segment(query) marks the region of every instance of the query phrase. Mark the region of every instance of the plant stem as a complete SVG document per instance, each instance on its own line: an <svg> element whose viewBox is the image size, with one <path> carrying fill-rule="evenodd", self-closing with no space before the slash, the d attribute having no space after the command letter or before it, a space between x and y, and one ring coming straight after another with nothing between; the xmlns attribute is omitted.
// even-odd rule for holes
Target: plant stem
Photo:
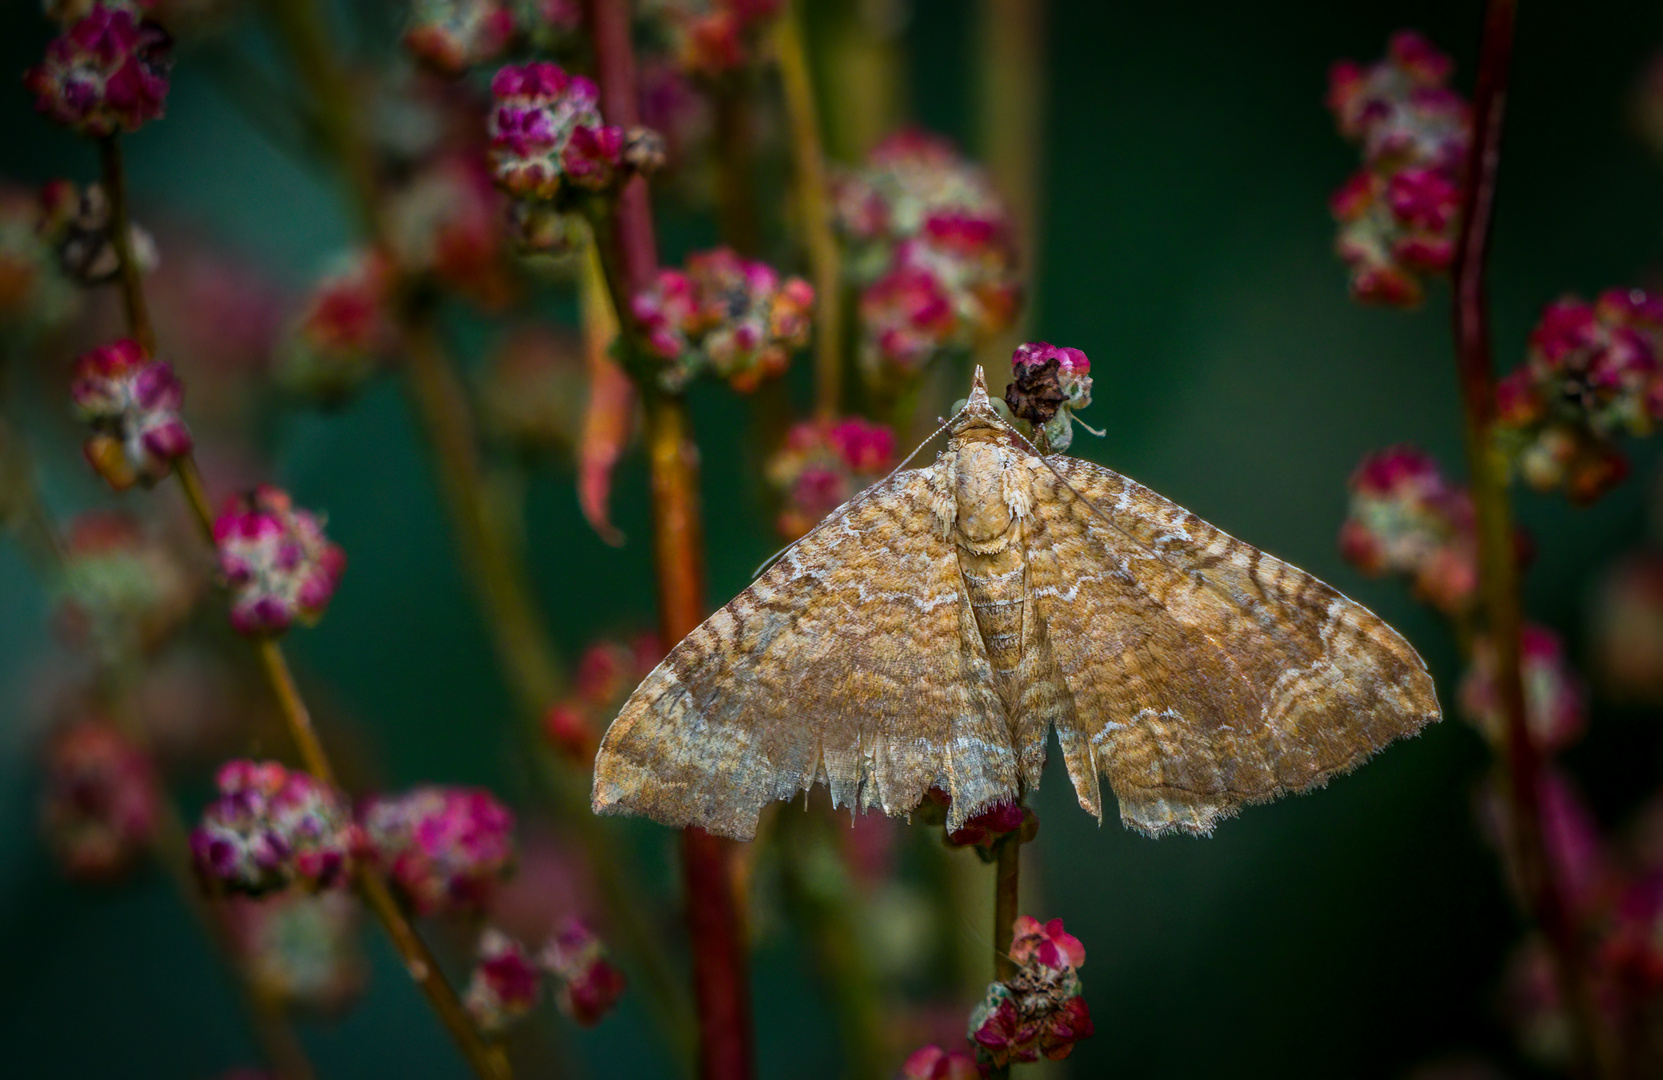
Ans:
<svg viewBox="0 0 1663 1080"><path fill-rule="evenodd" d="M113 134L99 139L99 147L103 187L110 206L111 222L111 240L119 260L119 283L127 322L131 335L146 355L155 355L156 341L142 283L142 272L132 246L132 227L120 136Z"/></svg>
<svg viewBox="0 0 1663 1080"><path fill-rule="evenodd" d="M355 877L361 893L381 922L413 978L417 980L439 1017L482 1080L493 1080L512 1076L502 1049L485 1043L429 951L397 905L376 869L364 866ZM155 343L141 282L130 242L128 208L118 140L113 136L101 141L105 176L130 332L148 354L154 351ZM255 644L260 663L308 772L335 787L335 772L313 728L308 710L296 687L280 647L274 639L262 638ZM176 474L195 518L209 545L213 547L213 509L194 456L187 455L177 463Z"/></svg>
<svg viewBox="0 0 1663 1080"><path fill-rule="evenodd" d="M738 906L730 871L731 844L695 828L684 831L682 846L688 925L693 956L695 1004L699 1025L699 1075L706 1080L749 1080L753 1075L748 982ZM645 405L646 439L653 496L653 524L661 632L667 645L678 641L702 622L705 614L703 543L698 500L697 453L684 400L663 392L650 373L639 382ZM595 231L616 310L624 320L626 345L638 340L639 330L628 317L628 299L649 285L656 275L657 257L649 194L644 177L631 177ZM589 0L586 7L604 116L608 122L628 128L639 122L635 65L627 0Z"/></svg>
<svg viewBox="0 0 1663 1080"><path fill-rule="evenodd" d="M1506 720L1505 786L1511 806L1509 841L1529 914L1546 937L1554 958L1561 994L1572 1019L1578 1070L1584 1076L1623 1076L1618 1050L1600 1022L1592 997L1579 929L1547 856L1540 795L1544 772L1542 757L1530 736L1521 671L1522 610L1514 526L1508 490L1509 469L1494 439L1494 389L1486 279L1486 260L1493 219L1516 14L1516 0L1487 0L1474 99L1474 128L1467 166L1461 234L1453 274L1453 327L1465 419L1464 435L1476 515L1485 628L1496 657L1496 680Z"/></svg>
<svg viewBox="0 0 1663 1080"><path fill-rule="evenodd" d="M742 256L753 259L760 254L762 243L753 170L751 111L748 89L742 73L729 73L709 84L714 108L714 129L717 214L721 239Z"/></svg>
<svg viewBox="0 0 1663 1080"><path fill-rule="evenodd" d="M775 48L784 94L792 152L796 203L816 294L814 361L816 416L827 420L837 415L841 408L844 355L839 246L832 229L832 213L827 188L825 155L799 10L800 0L786 0L775 20Z"/></svg>
<svg viewBox="0 0 1663 1080"><path fill-rule="evenodd" d="M1015 976L1017 968L1010 956L1014 937L1014 924L1018 916L1020 884L1020 863L1022 832L1020 828L1000 837L994 844L995 863L994 894L993 957L994 977L996 981L1007 981ZM994 1068L990 1074L994 1078L1008 1077L1011 1069L1007 1066Z"/></svg>

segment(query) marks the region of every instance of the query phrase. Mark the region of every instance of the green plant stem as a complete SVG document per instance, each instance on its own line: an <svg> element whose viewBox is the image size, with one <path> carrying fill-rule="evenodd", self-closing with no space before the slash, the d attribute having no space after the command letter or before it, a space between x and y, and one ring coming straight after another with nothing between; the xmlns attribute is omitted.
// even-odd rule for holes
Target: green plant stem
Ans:
<svg viewBox="0 0 1663 1080"><path fill-rule="evenodd" d="M1453 274L1453 326L1464 411L1464 436L1475 509L1485 630L1494 650L1498 691L1506 720L1504 788L1510 804L1508 837L1526 909L1550 945L1563 1001L1571 1018L1578 1074L1618 1079L1626 1074L1620 1049L1601 1022L1593 998L1581 933L1547 855L1540 797L1545 763L1530 734L1521 671L1522 602L1520 597L1516 534L1508 490L1509 470L1495 440L1493 367L1486 281L1486 260L1493 219L1516 14L1516 0L1488 0L1474 97L1474 128L1467 168L1462 227Z"/></svg>
<svg viewBox="0 0 1663 1080"><path fill-rule="evenodd" d="M431 954L395 902L376 868L361 868L355 878L362 896L373 910L440 1019L482 1080L497 1080L512 1075L501 1048L485 1043ZM131 333L147 353L154 353L155 341L139 272L130 243L129 214L118 137L112 136L100 141L106 186L110 200L115 247L121 263L120 279ZM336 774L312 725L310 715L296 687L280 647L274 639L262 638L255 644L260 663L308 772L334 787ZM214 547L212 505L193 455L178 460L175 472L196 521L210 548Z"/></svg>
<svg viewBox="0 0 1663 1080"><path fill-rule="evenodd" d="M795 200L815 290L814 358L816 415L822 419L834 418L841 411L844 356L841 290L841 251L833 231L819 114L801 25L800 0L786 0L775 20L774 45L781 78L791 146Z"/></svg>

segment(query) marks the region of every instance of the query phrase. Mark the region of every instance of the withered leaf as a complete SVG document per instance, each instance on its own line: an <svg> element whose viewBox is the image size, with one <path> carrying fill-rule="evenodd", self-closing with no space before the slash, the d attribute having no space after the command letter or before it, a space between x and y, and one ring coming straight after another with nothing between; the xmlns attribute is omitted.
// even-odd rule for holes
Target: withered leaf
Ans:
<svg viewBox="0 0 1663 1080"><path fill-rule="evenodd" d="M744 840L754 835L761 807L825 782L836 803L907 815L933 786L950 794L949 828L1039 785L1049 730L1055 729L1081 805L1101 818L1100 774L1108 777L1125 823L1148 834L1207 832L1242 806L1313 788L1441 716L1431 678L1413 647L1375 615L1310 575L1233 538L1124 476L1081 459L1031 454L990 406L979 369L969 402L950 424L948 449L928 468L899 472L840 507L738 596L678 644L629 699L602 741L592 800L597 813L635 813Z"/></svg>

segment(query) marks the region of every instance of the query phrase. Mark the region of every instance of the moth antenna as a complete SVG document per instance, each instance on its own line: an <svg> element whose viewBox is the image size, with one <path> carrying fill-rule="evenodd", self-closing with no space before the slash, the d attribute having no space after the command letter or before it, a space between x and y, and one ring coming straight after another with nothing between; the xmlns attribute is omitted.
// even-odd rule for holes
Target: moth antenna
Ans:
<svg viewBox="0 0 1663 1080"><path fill-rule="evenodd" d="M907 466L931 441L951 424L958 414L951 418L941 420L939 426L881 480L872 486L886 482ZM804 533L804 537L798 538L780 549L761 564L754 570L752 576L753 580L764 572L810 534ZM859 497L858 493L855 498ZM815 528L819 527L818 523Z"/></svg>
<svg viewBox="0 0 1663 1080"><path fill-rule="evenodd" d="M1042 464L1078 499L1098 518L1131 541L1138 547L1148 552L1159 561L1170 566L1175 565L1165 554L1150 547L1124 527L1106 515L1092 500L1085 496L1069 482L1053 464L1016 427L1004 422L1001 417L1000 422L1024 445L1029 449ZM1127 477L1127 483L1133 482Z"/></svg>

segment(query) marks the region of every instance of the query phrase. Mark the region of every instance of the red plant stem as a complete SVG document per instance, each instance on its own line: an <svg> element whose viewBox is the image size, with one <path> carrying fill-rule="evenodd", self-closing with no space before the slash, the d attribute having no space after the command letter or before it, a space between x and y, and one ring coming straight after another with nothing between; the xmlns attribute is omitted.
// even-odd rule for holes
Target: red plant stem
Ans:
<svg viewBox="0 0 1663 1080"><path fill-rule="evenodd" d="M142 272L132 248L131 223L120 135L112 134L98 140L103 187L110 206L112 243L118 255L119 271L118 278L126 319L131 335L147 356L155 354L156 340L142 284Z"/></svg>
<svg viewBox="0 0 1663 1080"><path fill-rule="evenodd" d="M699 1076L705 1080L747 1080L754 1076L748 979L738 906L731 870L732 844L695 828L684 832L682 848L699 1042ZM704 619L706 607L696 448L684 399L664 392L650 375L641 381L653 502L654 553L657 568L661 633L668 644L679 641ZM658 256L646 179L635 175L623 186L597 236L627 343L638 339L628 300L654 282ZM587 7L603 113L609 123L629 127L639 122L630 16L627 0L589 0Z"/></svg>
<svg viewBox="0 0 1663 1080"><path fill-rule="evenodd" d="M1516 16L1516 0L1487 0L1474 99L1474 130L1467 164L1462 226L1453 273L1453 324L1459 377L1465 413L1465 441L1479 537L1480 574L1486 629L1496 656L1496 680L1506 720L1505 756L1513 854L1525 903L1552 950L1562 998L1572 1018L1579 1071L1584 1075L1622 1076L1617 1050L1600 1021L1593 1003L1579 929L1547 856L1540 796L1544 773L1542 756L1530 736L1521 671L1522 610L1514 526L1508 490L1508 464L1495 447L1494 430L1494 382L1486 283L1486 260L1493 218Z"/></svg>
<svg viewBox="0 0 1663 1080"><path fill-rule="evenodd" d="M1008 981L1016 975L1017 967L1011 957L1015 922L1018 916L1020 889L1021 852L1023 831L1019 828L1000 837L994 844L995 863L993 937L993 966L995 981ZM989 1080L1003 1080L1011 1075L1009 1064L993 1067L988 1074Z"/></svg>

